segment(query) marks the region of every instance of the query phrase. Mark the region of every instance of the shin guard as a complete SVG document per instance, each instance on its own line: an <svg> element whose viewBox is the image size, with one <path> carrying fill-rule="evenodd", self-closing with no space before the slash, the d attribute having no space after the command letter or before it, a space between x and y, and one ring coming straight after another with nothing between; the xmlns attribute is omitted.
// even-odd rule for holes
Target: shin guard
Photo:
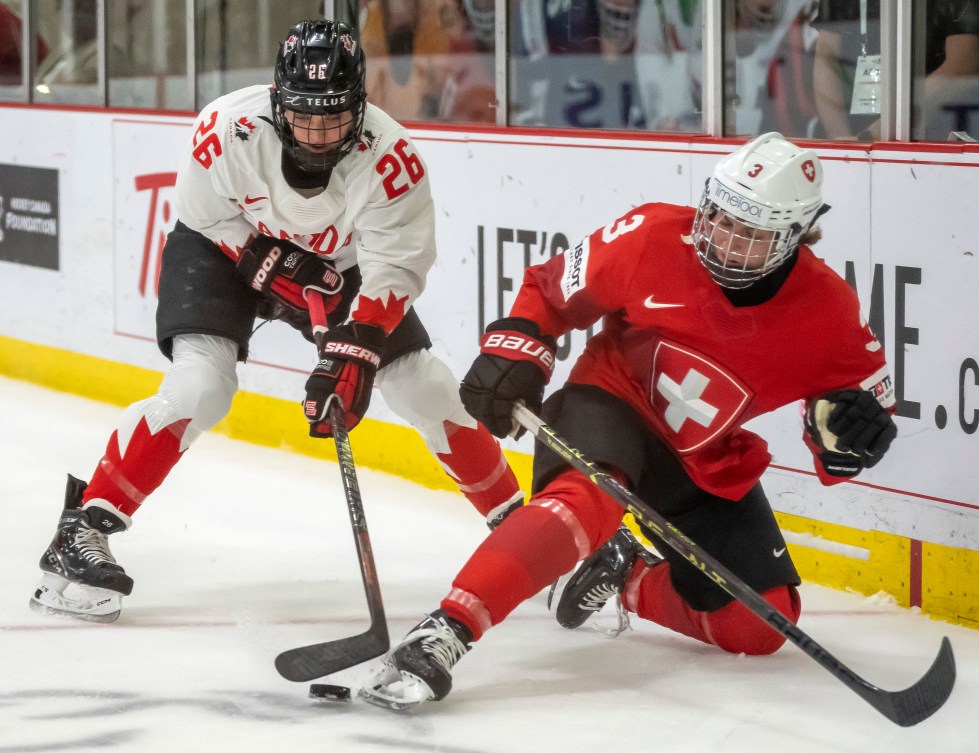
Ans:
<svg viewBox="0 0 979 753"><path fill-rule="evenodd" d="M84 493L82 504L94 499L105 500L125 515L132 516L144 499L160 485L182 456L182 438L191 419L184 419L164 427L155 433L151 433L145 418L141 418L125 446L120 448L119 431L114 431L109 441L106 451Z"/></svg>
<svg viewBox="0 0 979 753"><path fill-rule="evenodd" d="M589 555L615 531L622 517L622 510L616 503L576 471L568 470L553 480L527 505L516 510L484 540L453 581L453 590L440 606L450 615L468 625L477 640L489 625L498 624L517 606L574 568L575 564Z"/></svg>
<svg viewBox="0 0 979 753"><path fill-rule="evenodd" d="M520 492L519 485L498 443L485 427L478 423L475 428L468 428L446 420L443 424L449 447L449 453L437 453L438 459L466 497L482 515L487 516L516 498Z"/></svg>
<svg viewBox="0 0 979 753"><path fill-rule="evenodd" d="M727 652L754 655L771 654L779 648L787 639L736 600L713 612L698 611L689 606L672 585L669 564L664 562L651 567L638 562L625 587L622 598L623 607L643 618L703 642L715 645ZM795 624L801 611L801 601L795 586L780 586L763 591L759 594Z"/></svg>

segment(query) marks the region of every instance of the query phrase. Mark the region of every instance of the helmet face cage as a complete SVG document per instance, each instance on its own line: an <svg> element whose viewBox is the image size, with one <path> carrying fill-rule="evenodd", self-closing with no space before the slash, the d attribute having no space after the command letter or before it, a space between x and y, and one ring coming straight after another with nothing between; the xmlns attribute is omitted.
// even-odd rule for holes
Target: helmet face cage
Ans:
<svg viewBox="0 0 979 753"><path fill-rule="evenodd" d="M823 205L821 193L822 169L818 156L787 141L780 134L772 132L758 137L721 160L707 183L693 223L691 236L700 260L717 283L726 288L745 288L770 273L792 256L804 235L813 225Z"/></svg>
<svg viewBox="0 0 979 753"><path fill-rule="evenodd" d="M302 170L309 173L326 173L354 148L361 136L366 106L364 54L350 27L343 23L318 20L308 20L296 24L279 50L274 71L274 86L271 91L273 121L284 149ZM287 110L296 125L289 124Z"/></svg>
<svg viewBox="0 0 979 753"><path fill-rule="evenodd" d="M692 237L699 258L715 281L723 287L731 289L744 289L769 274L788 259L797 247L802 233L802 227L796 224L790 228L776 229L745 221L726 211L710 198L710 185L707 186L694 219Z"/></svg>
<svg viewBox="0 0 979 753"><path fill-rule="evenodd" d="M634 42L638 17L638 9L636 0L599 0L598 5L601 37L618 51L623 52L628 50Z"/></svg>

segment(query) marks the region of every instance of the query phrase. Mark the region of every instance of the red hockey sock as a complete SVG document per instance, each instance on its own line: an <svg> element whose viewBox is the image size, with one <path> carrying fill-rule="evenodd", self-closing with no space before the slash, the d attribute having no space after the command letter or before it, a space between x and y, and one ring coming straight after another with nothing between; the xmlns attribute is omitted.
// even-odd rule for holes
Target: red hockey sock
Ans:
<svg viewBox="0 0 979 753"><path fill-rule="evenodd" d="M453 590L440 605L447 613L467 625L477 640L490 624L498 624L519 604L545 587L574 566L579 556L575 538L562 519L551 511L535 505L527 505L516 510L483 541L453 581ZM476 599L462 597L463 593Z"/></svg>
<svg viewBox="0 0 979 753"><path fill-rule="evenodd" d="M569 470L557 477L526 506L517 509L483 541L453 581L453 589L440 606L451 616L465 623L477 640L487 628L502 621L514 608L571 569L614 533L622 517L622 509L578 472Z"/></svg>
<svg viewBox="0 0 979 753"><path fill-rule="evenodd" d="M120 451L118 431L114 431L110 438L106 451L84 493L82 505L92 499L102 499L107 501L127 516L132 516L144 499L160 485L182 455L180 447L182 437L191 419L183 419L163 428L154 435L150 431L145 418L141 417L124 451Z"/></svg>
<svg viewBox="0 0 979 753"><path fill-rule="evenodd" d="M438 453L437 457L463 493L480 513L485 516L514 497L520 490L519 485L495 438L480 424L471 429L445 420L443 424L450 448L449 453Z"/></svg>
<svg viewBox="0 0 979 753"><path fill-rule="evenodd" d="M662 563L649 567L640 561L631 573L622 597L623 607L641 617L703 642L715 645L727 652L754 655L772 654L785 642L785 638L755 615L739 601L733 601L713 612L698 611L689 606L674 588L670 578L670 567L668 563ZM760 595L795 624L801 613L801 601L795 586L780 586L763 591Z"/></svg>

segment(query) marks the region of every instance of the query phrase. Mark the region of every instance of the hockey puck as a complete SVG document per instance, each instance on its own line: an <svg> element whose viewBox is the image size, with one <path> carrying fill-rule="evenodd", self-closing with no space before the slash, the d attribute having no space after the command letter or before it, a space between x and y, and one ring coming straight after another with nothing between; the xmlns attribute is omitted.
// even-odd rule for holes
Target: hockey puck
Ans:
<svg viewBox="0 0 979 753"><path fill-rule="evenodd" d="M351 690L349 687L327 684L311 684L309 691L309 697L334 701L347 702L351 700Z"/></svg>

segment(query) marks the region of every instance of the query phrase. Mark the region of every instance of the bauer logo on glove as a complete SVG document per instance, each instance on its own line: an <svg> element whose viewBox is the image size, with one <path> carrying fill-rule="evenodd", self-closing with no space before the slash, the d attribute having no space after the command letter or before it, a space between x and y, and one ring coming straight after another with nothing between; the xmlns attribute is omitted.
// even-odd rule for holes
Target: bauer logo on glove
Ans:
<svg viewBox="0 0 979 753"><path fill-rule="evenodd" d="M503 331L505 332L489 332L482 337L481 348L482 353L496 353L512 359L527 360L534 362L541 366L548 376L553 372L555 365L554 350L540 341L535 337L530 337L518 332Z"/></svg>

